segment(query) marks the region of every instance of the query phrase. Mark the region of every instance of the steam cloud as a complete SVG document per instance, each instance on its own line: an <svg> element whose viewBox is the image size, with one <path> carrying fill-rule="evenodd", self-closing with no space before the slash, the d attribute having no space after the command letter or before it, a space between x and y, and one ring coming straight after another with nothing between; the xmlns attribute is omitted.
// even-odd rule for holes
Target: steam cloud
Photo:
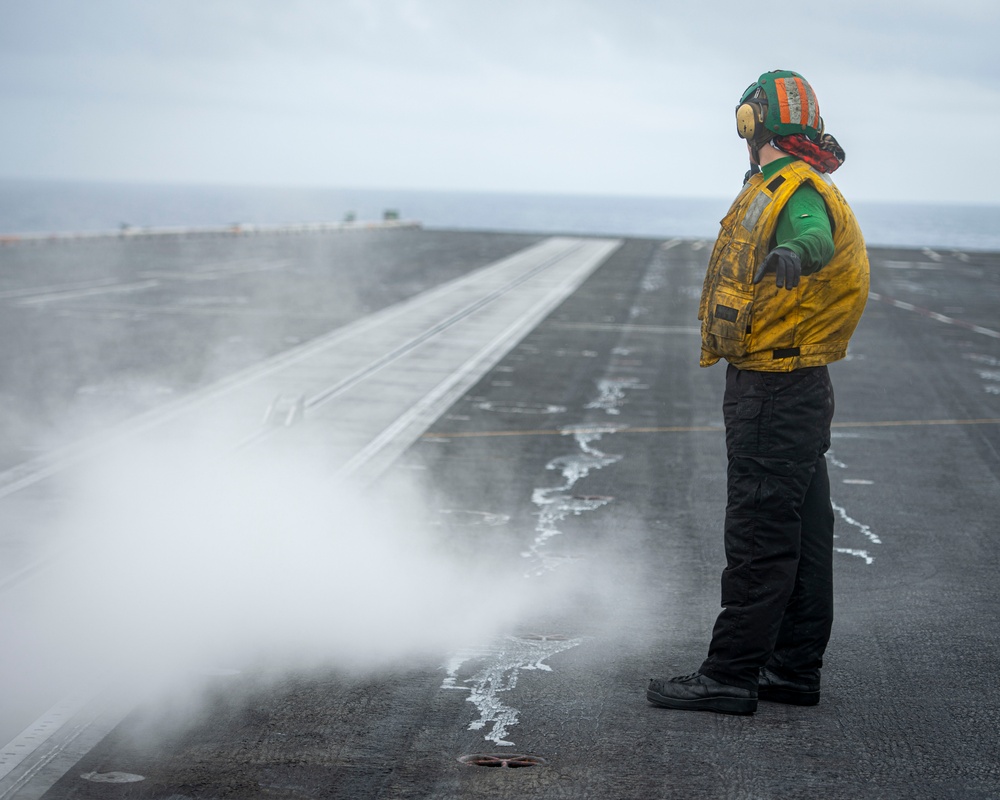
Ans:
<svg viewBox="0 0 1000 800"><path fill-rule="evenodd" d="M427 522L427 511L416 487L394 486L391 497L370 498L349 485L337 485L317 466L287 455L237 453L209 459L194 445L174 443L123 451L100 460L87 470L60 514L64 553L36 582L36 606L25 610L32 626L51 640L63 640L70 657L83 672L173 672L245 665L259 658L294 666L325 664L354 669L379 667L410 656L425 656L478 642L513 625L522 606L532 602L521 571L497 572L497 565L455 554Z"/></svg>

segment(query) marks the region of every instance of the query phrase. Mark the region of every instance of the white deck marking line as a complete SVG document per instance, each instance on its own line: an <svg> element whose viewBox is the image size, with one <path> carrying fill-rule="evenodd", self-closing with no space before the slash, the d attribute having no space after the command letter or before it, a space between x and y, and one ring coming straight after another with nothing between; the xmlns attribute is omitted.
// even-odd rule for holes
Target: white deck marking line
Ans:
<svg viewBox="0 0 1000 800"><path fill-rule="evenodd" d="M869 292L869 299L884 302L896 308L916 313L941 323L954 326L996 339L1000 339L1000 332L971 323L956 319L910 303L893 299L875 292Z"/></svg>
<svg viewBox="0 0 1000 800"><path fill-rule="evenodd" d="M942 265L938 263L914 262L902 261L885 260L883 261L873 262L878 266L888 269L905 270L939 271L945 269Z"/></svg>
<svg viewBox="0 0 1000 800"><path fill-rule="evenodd" d="M330 314L322 311L292 313L277 309L255 308L236 305L213 305L189 306L173 304L169 305L163 304L150 305L105 302L86 306L70 306L62 313L73 315L90 317L100 314L119 314L140 315L144 317L161 316L217 316L275 319L290 319L303 320L310 319L329 320Z"/></svg>
<svg viewBox="0 0 1000 800"><path fill-rule="evenodd" d="M198 282L219 280L229 277L238 277L248 274L282 270L289 267L294 263L290 260L286 259L252 264L240 263L216 265L209 265L200 272L173 272L158 270L144 271L138 274L144 278L153 278L183 282Z"/></svg>
<svg viewBox="0 0 1000 800"><path fill-rule="evenodd" d="M128 293L142 291L159 286L161 281L154 279L128 283L119 283L101 287L96 287L74 290L55 291L51 293L32 296L18 300L17 305L25 306L72 300L102 295Z"/></svg>
<svg viewBox="0 0 1000 800"><path fill-rule="evenodd" d="M203 272L171 272L159 270L150 270L139 272L138 276L144 280L124 283L115 278L104 278L44 286L30 287L0 291L0 300L23 300L22 304L74 299L99 294L141 290L143 288L150 288L149 281L161 281L197 282L218 280L247 274L285 269L293 264L289 259L261 264L221 266Z"/></svg>
<svg viewBox="0 0 1000 800"><path fill-rule="evenodd" d="M0 291L0 300L25 298L40 295L100 288L116 285L120 282L113 278L99 279L37 287L29 287Z"/></svg>
<svg viewBox="0 0 1000 800"><path fill-rule="evenodd" d="M53 706L0 750L0 779L5 777L28 757L52 735L57 731L85 705L87 699L74 696L63 700Z"/></svg>
<svg viewBox="0 0 1000 800"><path fill-rule="evenodd" d="M625 323L600 323L578 322L553 322L552 327L563 330L577 330L645 333L691 335L700 335L701 331L699 327L691 326L666 326Z"/></svg>

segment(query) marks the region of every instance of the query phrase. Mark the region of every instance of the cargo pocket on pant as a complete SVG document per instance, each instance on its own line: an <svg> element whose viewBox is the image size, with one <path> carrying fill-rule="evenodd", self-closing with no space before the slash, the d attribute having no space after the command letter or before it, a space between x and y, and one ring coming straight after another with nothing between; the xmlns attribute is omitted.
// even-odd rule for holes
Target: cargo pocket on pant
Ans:
<svg viewBox="0 0 1000 800"><path fill-rule="evenodd" d="M763 402L763 398L754 396L745 396L738 399L736 412L737 418L741 420L747 420L754 419L760 414Z"/></svg>

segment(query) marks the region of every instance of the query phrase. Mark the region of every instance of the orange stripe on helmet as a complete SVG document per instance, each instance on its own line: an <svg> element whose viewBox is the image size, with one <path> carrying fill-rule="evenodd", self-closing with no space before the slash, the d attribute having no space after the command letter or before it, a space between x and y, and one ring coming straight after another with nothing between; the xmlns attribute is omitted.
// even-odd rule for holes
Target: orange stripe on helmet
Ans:
<svg viewBox="0 0 1000 800"><path fill-rule="evenodd" d="M801 77L795 77L794 80L799 92L801 113L799 122L804 126L811 125L809 112L811 89Z"/></svg>
<svg viewBox="0 0 1000 800"><path fill-rule="evenodd" d="M787 123L791 121L787 94L783 80L775 80L774 84L777 94L780 119L781 123Z"/></svg>

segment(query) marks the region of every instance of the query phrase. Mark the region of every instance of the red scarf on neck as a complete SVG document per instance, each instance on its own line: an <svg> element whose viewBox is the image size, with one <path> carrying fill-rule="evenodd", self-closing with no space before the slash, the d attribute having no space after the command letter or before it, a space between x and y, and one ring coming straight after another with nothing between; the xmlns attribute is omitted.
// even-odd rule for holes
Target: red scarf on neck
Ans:
<svg viewBox="0 0 1000 800"><path fill-rule="evenodd" d="M817 143L802 134L791 134L793 135L777 136L772 140L772 144L783 152L801 159L822 173L832 173L845 161L846 154L834 137L829 134L824 134Z"/></svg>

